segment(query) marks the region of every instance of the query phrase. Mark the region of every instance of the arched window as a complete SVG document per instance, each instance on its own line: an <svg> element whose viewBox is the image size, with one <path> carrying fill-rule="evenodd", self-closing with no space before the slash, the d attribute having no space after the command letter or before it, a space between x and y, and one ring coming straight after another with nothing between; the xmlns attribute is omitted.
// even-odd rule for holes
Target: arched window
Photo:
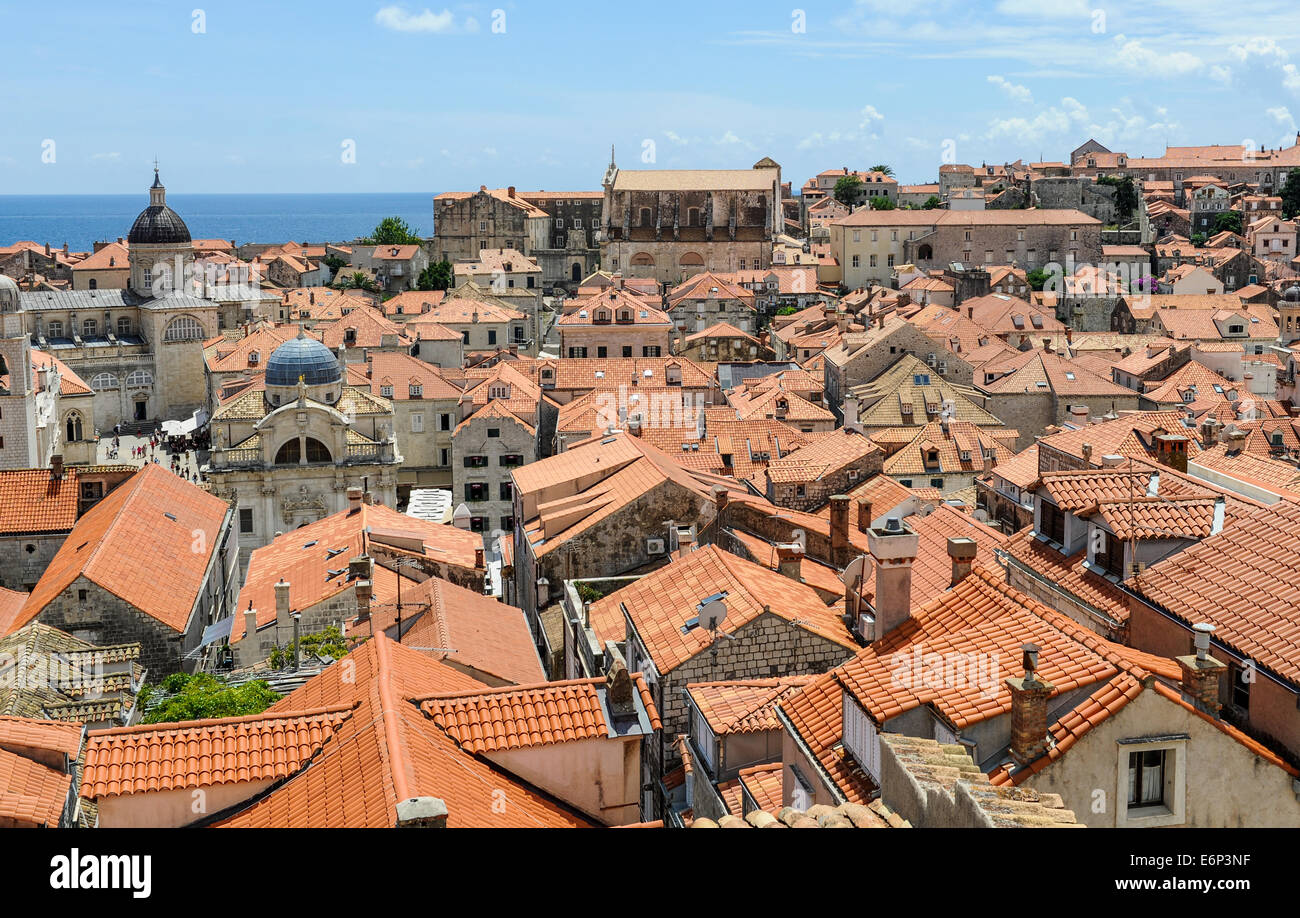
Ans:
<svg viewBox="0 0 1300 918"><path fill-rule="evenodd" d="M917 256L919 260L926 261L933 259L933 252L932 247L928 244L924 244L918 248Z"/></svg>
<svg viewBox="0 0 1300 918"><path fill-rule="evenodd" d="M693 207L688 209L687 216L687 225L690 227L696 227L700 226L700 209Z"/></svg>
<svg viewBox="0 0 1300 918"><path fill-rule="evenodd" d="M83 440L83 424L81 416L76 412L70 412L67 417L65 425L67 442L76 442Z"/></svg>
<svg viewBox="0 0 1300 918"><path fill-rule="evenodd" d="M650 208L640 208L640 225L644 227L650 226L652 222L652 213Z"/></svg>
<svg viewBox="0 0 1300 918"><path fill-rule="evenodd" d="M179 316L171 321L164 332L164 341L171 342L197 340L202 340L204 332L201 324L191 316Z"/></svg>
<svg viewBox="0 0 1300 918"><path fill-rule="evenodd" d="M115 390L119 387L119 379L113 373L100 373L91 378L90 385L93 391Z"/></svg>
<svg viewBox="0 0 1300 918"><path fill-rule="evenodd" d="M123 316L118 318L117 323L117 334L120 338L132 335L132 326L130 317Z"/></svg>
<svg viewBox="0 0 1300 918"><path fill-rule="evenodd" d="M141 387L152 386L154 379L150 372L143 370L137 370L129 374L126 383L127 387Z"/></svg>
<svg viewBox="0 0 1300 918"><path fill-rule="evenodd" d="M275 460L275 465L293 465L301 463L302 455L300 441L296 437L282 445L278 451ZM332 461L332 457L327 447L318 440L311 438L306 438L306 462L311 463L320 463Z"/></svg>
<svg viewBox="0 0 1300 918"><path fill-rule="evenodd" d="M89 289L93 290L97 289L97 279L91 278L88 285Z"/></svg>
<svg viewBox="0 0 1300 918"><path fill-rule="evenodd" d="M93 337L97 335L98 327L96 319L85 319L83 322L83 337Z"/></svg>
<svg viewBox="0 0 1300 918"><path fill-rule="evenodd" d="M55 320L48 323L47 337L52 338L59 338L63 337L63 322Z"/></svg>
<svg viewBox="0 0 1300 918"><path fill-rule="evenodd" d="M704 260L698 253L688 252L682 255L679 260L679 264L683 267L704 267Z"/></svg>
<svg viewBox="0 0 1300 918"><path fill-rule="evenodd" d="M631 262L632 266L644 266L653 267L655 263L653 257L647 253L638 253L632 257Z"/></svg>

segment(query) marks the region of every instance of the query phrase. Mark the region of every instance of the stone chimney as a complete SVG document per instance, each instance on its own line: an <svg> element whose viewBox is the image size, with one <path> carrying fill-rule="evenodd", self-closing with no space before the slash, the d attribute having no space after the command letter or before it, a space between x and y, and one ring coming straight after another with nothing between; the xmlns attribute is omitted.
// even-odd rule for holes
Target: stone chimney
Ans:
<svg viewBox="0 0 1300 918"><path fill-rule="evenodd" d="M1091 466L1092 455L1093 453L1093 446L1089 443L1083 443L1081 449L1082 458L1088 466Z"/></svg>
<svg viewBox="0 0 1300 918"><path fill-rule="evenodd" d="M244 635L245 639L251 638L255 636L257 631L257 611L253 608L251 600L249 606L244 613Z"/></svg>
<svg viewBox="0 0 1300 918"><path fill-rule="evenodd" d="M1071 405L1069 410L1071 421L1078 427L1085 427L1088 423L1089 413L1089 409L1087 405Z"/></svg>
<svg viewBox="0 0 1300 918"><path fill-rule="evenodd" d="M368 555L360 555L349 559L347 576L349 581L364 579L370 579L373 572L373 561Z"/></svg>
<svg viewBox="0 0 1300 918"><path fill-rule="evenodd" d="M615 658L606 676L607 700L612 712L620 715L633 713L635 709L635 687L632 679L623 660Z"/></svg>
<svg viewBox="0 0 1300 918"><path fill-rule="evenodd" d="M899 517L890 517L883 528L872 528L868 534L869 551L875 563L875 600L874 605L875 623L873 640L879 640L910 618L912 568L918 554L919 536Z"/></svg>
<svg viewBox="0 0 1300 918"><path fill-rule="evenodd" d="M365 621L370 617L373 588L372 582L366 579L356 581L355 592L357 607L357 621Z"/></svg>
<svg viewBox="0 0 1300 918"><path fill-rule="evenodd" d="M395 827L400 828L447 828L448 811L445 803L442 799L433 797L416 797L399 802L396 807L397 817Z"/></svg>
<svg viewBox="0 0 1300 918"><path fill-rule="evenodd" d="M802 582L801 571L801 564L803 557L803 548L797 543L775 545L778 563L777 569L780 574L795 581Z"/></svg>
<svg viewBox="0 0 1300 918"><path fill-rule="evenodd" d="M1044 752L1047 746L1048 702L1053 690L1052 685L1038 678L1036 671L1038 664L1039 646L1032 644L1026 644L1022 646L1024 674L1020 677L1008 678L1005 682L1011 692L1011 738L1010 753L1016 764L1025 765L1034 760Z"/></svg>
<svg viewBox="0 0 1300 918"><path fill-rule="evenodd" d="M1215 628L1212 624L1202 623L1194 626L1194 655L1176 657L1181 670L1181 683L1183 692L1198 709L1217 717L1221 708L1220 695L1221 676L1227 667L1209 654L1210 641Z"/></svg>
<svg viewBox="0 0 1300 918"><path fill-rule="evenodd" d="M952 573L951 586L955 586L971 573L973 563L977 555L978 546L975 540L965 537L949 537L947 541L947 552L952 562Z"/></svg>
<svg viewBox="0 0 1300 918"><path fill-rule="evenodd" d="M60 454L51 455L51 477L55 480L62 480L64 477L64 467L63 456Z"/></svg>
<svg viewBox="0 0 1300 918"><path fill-rule="evenodd" d="M843 567L850 561L849 556L853 551L849 536L849 498L841 493L830 497L830 532L831 562L834 566Z"/></svg>
<svg viewBox="0 0 1300 918"><path fill-rule="evenodd" d="M712 492L717 519L721 521L724 513L729 503L729 492L728 488L722 485L715 485Z"/></svg>
<svg viewBox="0 0 1300 918"><path fill-rule="evenodd" d="M480 547L475 549L475 569L480 570L485 569L485 556L484 549Z"/></svg>
<svg viewBox="0 0 1300 918"><path fill-rule="evenodd" d="M1102 468L1111 469L1119 468L1124 465L1125 457L1118 454L1107 454L1102 457Z"/></svg>
<svg viewBox="0 0 1300 918"><path fill-rule="evenodd" d="M360 510L363 494L362 488L357 487L352 487L347 489L347 496L349 513L354 513Z"/></svg>
<svg viewBox="0 0 1300 918"><path fill-rule="evenodd" d="M863 499L858 501L857 506L857 525L858 531L865 534L870 531L872 520L872 512L873 506L871 501Z"/></svg>
<svg viewBox="0 0 1300 918"><path fill-rule="evenodd" d="M275 584L274 589L276 605L276 615L277 627L292 628L292 622L290 608L290 584L282 579Z"/></svg>

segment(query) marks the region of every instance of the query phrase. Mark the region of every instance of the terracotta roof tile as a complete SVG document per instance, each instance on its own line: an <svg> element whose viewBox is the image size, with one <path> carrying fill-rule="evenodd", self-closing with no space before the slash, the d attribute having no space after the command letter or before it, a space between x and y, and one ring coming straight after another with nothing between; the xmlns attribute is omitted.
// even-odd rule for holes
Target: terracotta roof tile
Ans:
<svg viewBox="0 0 1300 918"><path fill-rule="evenodd" d="M715 735L741 734L755 732L780 730L780 724L775 713L775 704L799 691L813 680L812 676L792 676L779 678L691 683L686 687L691 699Z"/></svg>
<svg viewBox="0 0 1300 918"><path fill-rule="evenodd" d="M0 749L0 822L12 820L18 824L58 828L71 791L73 776L58 771L19 755Z"/></svg>
<svg viewBox="0 0 1300 918"><path fill-rule="evenodd" d="M76 759L80 753L84 728L81 724L10 716L0 716L0 747L24 746L63 753L72 759Z"/></svg>
<svg viewBox="0 0 1300 918"><path fill-rule="evenodd" d="M340 725L353 715L355 704L343 704L311 710L263 713L245 717L156 724L93 732L88 737L81 795L87 799L207 787L224 784L282 779L300 771L336 735Z"/></svg>
<svg viewBox="0 0 1300 918"><path fill-rule="evenodd" d="M77 520L79 494L77 470L69 467L62 479L55 479L49 469L32 469L0 470L0 533L30 533L71 530Z"/></svg>

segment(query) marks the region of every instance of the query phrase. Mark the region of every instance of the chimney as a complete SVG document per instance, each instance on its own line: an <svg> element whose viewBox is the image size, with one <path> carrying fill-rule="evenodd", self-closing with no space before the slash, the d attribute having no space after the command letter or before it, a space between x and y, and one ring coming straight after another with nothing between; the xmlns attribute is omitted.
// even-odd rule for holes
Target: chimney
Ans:
<svg viewBox="0 0 1300 918"><path fill-rule="evenodd" d="M971 572L973 563L977 554L978 546L975 540L967 537L949 537L947 541L947 552L952 562L952 575L951 586L956 586Z"/></svg>
<svg viewBox="0 0 1300 918"><path fill-rule="evenodd" d="M480 547L475 549L475 569L480 570L485 569L485 562L484 560L485 556L484 549Z"/></svg>
<svg viewBox="0 0 1300 918"><path fill-rule="evenodd" d="M1102 457L1102 467L1106 469L1113 469L1121 467L1124 463L1126 457L1116 454L1107 454Z"/></svg>
<svg viewBox="0 0 1300 918"><path fill-rule="evenodd" d="M910 618L912 568L918 552L919 536L898 517L890 517L883 528L872 528L868 534L869 551L875 563L875 600L874 605L875 623L873 640L879 640Z"/></svg>
<svg viewBox="0 0 1300 918"><path fill-rule="evenodd" d="M357 607L357 622L364 621L370 617L371 601L373 594L373 586L371 581L366 579L356 581L355 592Z"/></svg>
<svg viewBox="0 0 1300 918"><path fill-rule="evenodd" d="M1093 453L1093 446L1089 443L1083 443L1081 449L1082 457L1085 463L1090 467Z"/></svg>
<svg viewBox="0 0 1300 918"><path fill-rule="evenodd" d="M1005 683L1010 690L1012 707L1011 712L1011 738L1010 753L1016 763L1023 766L1031 762L1044 752L1047 746L1048 701L1053 690L1052 685L1038 678L1036 671L1038 665L1039 647L1033 644L1026 644L1022 646L1024 675L1007 679Z"/></svg>
<svg viewBox="0 0 1300 918"><path fill-rule="evenodd" d="M255 636L257 629L257 612L253 607L250 599L249 607L244 611L244 636L246 639Z"/></svg>
<svg viewBox="0 0 1300 918"><path fill-rule="evenodd" d="M871 501L863 499L858 501L857 506L857 523L858 531L862 533L868 533L871 527L873 506Z"/></svg>
<svg viewBox="0 0 1300 918"><path fill-rule="evenodd" d="M720 522L727 507L729 502L729 490L724 485L715 485L712 491L717 518Z"/></svg>
<svg viewBox="0 0 1300 918"><path fill-rule="evenodd" d="M636 694L633 681L623 660L615 657L606 676L606 697L611 711L617 715L626 715L633 714L636 710Z"/></svg>
<svg viewBox="0 0 1300 918"><path fill-rule="evenodd" d="M1089 409L1087 405L1071 405L1069 409L1071 420L1077 427L1083 427L1087 425L1089 416Z"/></svg>
<svg viewBox="0 0 1300 918"><path fill-rule="evenodd" d="M779 544L775 546L778 562L777 570L781 575L802 583L801 570L801 564L803 556L803 548L797 542L787 544Z"/></svg>
<svg viewBox="0 0 1300 918"><path fill-rule="evenodd" d="M51 455L51 475L54 480L62 480L64 476L64 469L63 456L60 454Z"/></svg>
<svg viewBox="0 0 1300 918"><path fill-rule="evenodd" d="M395 828L447 828L448 811L445 803L442 799L434 797L415 797L399 802L396 807L397 818Z"/></svg>
<svg viewBox="0 0 1300 918"><path fill-rule="evenodd" d="M349 513L354 513L360 510L363 493L362 488L356 487L347 488L347 496L349 509Z"/></svg>
<svg viewBox="0 0 1300 918"><path fill-rule="evenodd" d="M830 497L830 524L831 564L837 567L842 567L848 564L853 551L848 532L849 498L841 493Z"/></svg>
<svg viewBox="0 0 1300 918"><path fill-rule="evenodd" d="M516 190L515 186L508 186L508 194L509 198L514 199L516 196Z"/></svg>
<svg viewBox="0 0 1300 918"><path fill-rule="evenodd" d="M374 505L374 498L372 492L368 490L364 490L362 496L362 503L366 505Z"/></svg>
<svg viewBox="0 0 1300 918"><path fill-rule="evenodd" d="M373 561L368 555L360 555L349 560L347 575L349 581L364 579L369 579L373 572Z"/></svg>
<svg viewBox="0 0 1300 918"><path fill-rule="evenodd" d="M1195 654L1176 658L1181 670L1182 691L1198 709L1217 717L1221 707L1219 691L1222 673L1227 667L1209 654L1210 641L1215 627L1207 622L1193 626Z"/></svg>
<svg viewBox="0 0 1300 918"><path fill-rule="evenodd" d="M276 613L277 627L290 627L292 623L290 612L290 584L282 579L275 584L274 589L276 605Z"/></svg>

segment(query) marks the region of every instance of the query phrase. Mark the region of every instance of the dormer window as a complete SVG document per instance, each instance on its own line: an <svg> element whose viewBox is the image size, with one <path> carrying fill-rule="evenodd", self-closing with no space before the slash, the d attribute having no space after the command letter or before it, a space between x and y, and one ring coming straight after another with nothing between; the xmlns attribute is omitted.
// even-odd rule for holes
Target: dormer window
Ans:
<svg viewBox="0 0 1300 918"><path fill-rule="evenodd" d="M495 384L489 387L489 399L510 399L511 388L508 384Z"/></svg>
<svg viewBox="0 0 1300 918"><path fill-rule="evenodd" d="M413 399L418 399L422 398L422 384L416 383L411 383L409 386L409 397Z"/></svg>
<svg viewBox="0 0 1300 918"><path fill-rule="evenodd" d="M389 385L383 385L380 389L380 393L382 397L391 399L393 396L393 386Z"/></svg>

